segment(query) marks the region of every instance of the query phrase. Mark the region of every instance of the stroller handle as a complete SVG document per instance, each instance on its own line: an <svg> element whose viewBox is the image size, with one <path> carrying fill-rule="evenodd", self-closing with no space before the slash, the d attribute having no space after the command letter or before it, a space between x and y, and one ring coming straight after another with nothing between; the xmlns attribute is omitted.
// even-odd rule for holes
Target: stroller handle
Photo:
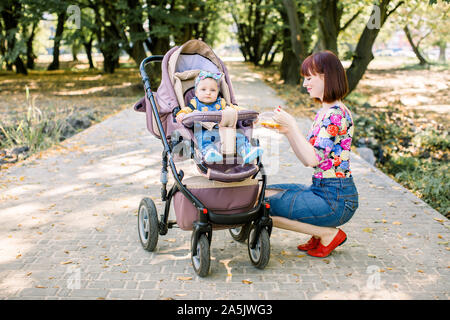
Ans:
<svg viewBox="0 0 450 320"><path fill-rule="evenodd" d="M143 59L140 65L140 72L144 86L146 90L146 92L148 88L151 92L150 82L149 77L145 69L145 67L148 63L153 62L162 62L164 56L162 55L152 55L154 56L145 57L147 58Z"/></svg>
<svg viewBox="0 0 450 320"><path fill-rule="evenodd" d="M197 198L186 188L184 186L181 181L181 177L177 170L171 154L171 149L166 138L163 126L157 110L156 109L156 104L150 84L150 80L148 75L145 69L146 64L153 62L162 62L164 55L154 55L143 59L140 65L140 72L144 86L145 92L150 102L152 108L152 112L157 125L164 148L164 154L167 154L170 168L173 174L177 187L182 193L193 201L196 207L201 208L205 208L202 202Z"/></svg>

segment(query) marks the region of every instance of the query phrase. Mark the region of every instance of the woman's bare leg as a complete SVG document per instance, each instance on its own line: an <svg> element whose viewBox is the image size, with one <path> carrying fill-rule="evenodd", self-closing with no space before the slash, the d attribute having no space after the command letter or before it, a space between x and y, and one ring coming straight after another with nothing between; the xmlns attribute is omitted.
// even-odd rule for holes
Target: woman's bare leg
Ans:
<svg viewBox="0 0 450 320"><path fill-rule="evenodd" d="M300 222L295 220L291 220L287 218L278 216L270 216L273 222L273 226L279 228L293 231L297 232L311 235L321 239L321 243L325 246L329 245L338 232L338 229L333 227L322 227Z"/></svg>

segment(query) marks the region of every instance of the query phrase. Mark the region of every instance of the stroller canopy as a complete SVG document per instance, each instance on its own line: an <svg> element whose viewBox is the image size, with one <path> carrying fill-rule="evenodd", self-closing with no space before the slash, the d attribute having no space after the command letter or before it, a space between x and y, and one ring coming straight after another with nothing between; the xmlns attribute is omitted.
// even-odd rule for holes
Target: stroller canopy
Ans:
<svg viewBox="0 0 450 320"><path fill-rule="evenodd" d="M224 64L207 44L200 40L191 40L178 47L174 47L165 54L162 63L162 76L161 83L155 95L159 109L160 114L170 113L177 106L184 107L185 101L190 99L193 95L193 90L190 90L190 96L186 97L190 88L181 85L180 80L184 80L182 75L193 70L204 70L212 72L220 72L224 74L221 82L220 89L222 96L230 103L236 104L235 98L227 68Z"/></svg>

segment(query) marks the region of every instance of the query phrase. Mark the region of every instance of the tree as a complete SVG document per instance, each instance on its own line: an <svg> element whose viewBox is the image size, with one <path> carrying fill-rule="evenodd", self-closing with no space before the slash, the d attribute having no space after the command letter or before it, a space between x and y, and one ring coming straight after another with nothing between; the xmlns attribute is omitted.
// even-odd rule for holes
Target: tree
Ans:
<svg viewBox="0 0 450 320"><path fill-rule="evenodd" d="M421 46L422 44L429 45L438 45L440 49L440 58L445 57L445 48L446 44L449 39L449 32L439 32L439 30L447 30L450 25L448 20L449 4L441 2L434 4L428 4L418 0L413 0L407 3L409 5L402 7L398 15L397 20L403 27L404 32L413 51L419 61L419 65L426 65L431 63L423 52Z"/></svg>
<svg viewBox="0 0 450 320"><path fill-rule="evenodd" d="M61 41L63 37L64 27L66 21L67 15L67 9L69 4L65 1L57 0L51 0L46 3L50 10L57 15L57 22L55 34L53 40L54 40L53 53L53 60L47 68L47 70L59 70L59 61L60 49Z"/></svg>
<svg viewBox="0 0 450 320"><path fill-rule="evenodd" d="M15 65L17 73L28 75L27 69L21 57L23 51L23 41L21 41L16 38L16 34L19 29L19 24L22 17L22 4L20 1L10 0L4 0L0 5L0 13L3 21L2 25L2 50L4 53L4 59L6 60L6 64L10 66Z"/></svg>
<svg viewBox="0 0 450 320"><path fill-rule="evenodd" d="M314 50L329 50L338 55L338 37L340 33L349 27L352 22L362 13L363 8L366 4L363 2L356 2L356 7L354 1L350 2L346 1L332 0L320 0L318 5L316 6L318 23L318 40ZM349 8L354 11L347 21L343 23L341 22L345 8Z"/></svg>
<svg viewBox="0 0 450 320"><path fill-rule="evenodd" d="M372 48L375 41L380 30L390 15L400 6L405 2L403 1L397 2L392 9L389 9L392 0L379 0L378 5L374 5L372 13L358 41L353 57L351 65L346 71L349 85L349 92L353 91L364 74L369 64L374 58L372 51Z"/></svg>
<svg viewBox="0 0 450 320"><path fill-rule="evenodd" d="M246 61L249 61L258 66L262 62L266 65L270 64L274 59L274 55L282 49L282 41L279 40L279 34L283 29L279 13L276 9L277 1L269 0L258 0L242 1L237 0L230 1L231 7L231 13L234 21L237 27L237 35L240 49Z"/></svg>
<svg viewBox="0 0 450 320"><path fill-rule="evenodd" d="M315 5L314 1L303 1L300 3L294 0L283 0L278 9L284 22L283 45L283 56L280 67L281 77L285 83L294 85L299 83L300 79L300 67L303 61L311 52L311 47L314 34L317 28L317 16L314 12Z"/></svg>

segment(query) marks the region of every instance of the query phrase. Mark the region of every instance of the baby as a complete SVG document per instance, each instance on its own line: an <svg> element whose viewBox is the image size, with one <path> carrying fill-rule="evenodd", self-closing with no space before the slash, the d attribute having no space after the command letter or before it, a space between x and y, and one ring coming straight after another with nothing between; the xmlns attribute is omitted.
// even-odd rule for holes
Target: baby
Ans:
<svg viewBox="0 0 450 320"><path fill-rule="evenodd" d="M185 115L196 110L201 112L208 111L217 111L225 109L226 105L226 101L219 96L219 82L222 76L222 73L213 73L206 71L201 71L195 80L195 97L190 102L188 106L181 109L176 115L176 121L180 124ZM223 158L222 154L218 151L214 143L220 140L219 132L216 125L209 130L202 127L198 127L194 130L194 134L205 161L209 163L217 162L221 162ZM237 152L243 159L243 163L250 163L259 156L261 156L263 152L262 148L258 147L253 147L248 140L246 136L236 131L236 148ZM239 107L232 105L230 106L235 109L240 109Z"/></svg>

